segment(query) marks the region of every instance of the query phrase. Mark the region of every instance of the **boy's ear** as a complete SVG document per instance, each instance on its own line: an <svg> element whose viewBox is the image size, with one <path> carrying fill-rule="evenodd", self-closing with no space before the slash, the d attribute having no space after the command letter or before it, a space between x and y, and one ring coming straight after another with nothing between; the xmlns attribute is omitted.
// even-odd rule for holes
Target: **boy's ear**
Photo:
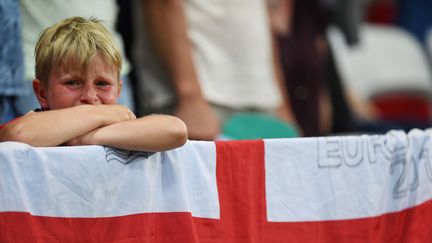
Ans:
<svg viewBox="0 0 432 243"><path fill-rule="evenodd" d="M44 84L38 79L34 79L32 83L33 85L33 90L36 97L43 110L47 110L48 108L48 103L46 95L46 88Z"/></svg>
<svg viewBox="0 0 432 243"><path fill-rule="evenodd" d="M120 95L123 83L123 81L121 80L119 80L119 87L117 97L121 96Z"/></svg>

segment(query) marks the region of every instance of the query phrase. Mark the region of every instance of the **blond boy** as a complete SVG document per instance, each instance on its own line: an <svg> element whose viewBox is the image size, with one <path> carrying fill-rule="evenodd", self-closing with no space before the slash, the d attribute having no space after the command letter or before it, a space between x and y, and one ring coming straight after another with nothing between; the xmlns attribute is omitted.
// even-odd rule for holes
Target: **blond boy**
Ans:
<svg viewBox="0 0 432 243"><path fill-rule="evenodd" d="M36 68L36 77L33 81L33 90L41 106L42 112L31 112L3 126L0 130L0 141L17 141L27 143L33 146L84 145L97 144L131 150L146 151L158 151L172 149L183 145L187 139L187 130L185 124L178 118L166 115L151 115L140 118L136 118L134 114L125 107L117 104L117 99L120 93L122 82L119 77L122 63L120 52L112 36L106 28L96 19L86 19L79 17L72 17L64 20L46 29L42 34L35 48Z"/></svg>

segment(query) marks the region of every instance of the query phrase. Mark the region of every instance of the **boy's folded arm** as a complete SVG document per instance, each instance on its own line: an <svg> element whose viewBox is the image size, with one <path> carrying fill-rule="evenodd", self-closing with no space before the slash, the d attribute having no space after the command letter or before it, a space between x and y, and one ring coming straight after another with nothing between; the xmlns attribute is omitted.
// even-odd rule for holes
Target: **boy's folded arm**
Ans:
<svg viewBox="0 0 432 243"><path fill-rule="evenodd" d="M74 106L76 107L40 112L32 112L8 124L0 130L0 141L14 141L26 143L33 146L58 146L72 139L83 135L99 127L107 125L124 120L129 120L135 118L127 108L117 105L100 106L88 105Z"/></svg>
<svg viewBox="0 0 432 243"><path fill-rule="evenodd" d="M96 129L78 138L80 144L84 145L95 144L109 146L129 150L155 152L173 149L181 146L187 142L187 129L185 123L177 117L166 115L155 114L132 120L115 123Z"/></svg>

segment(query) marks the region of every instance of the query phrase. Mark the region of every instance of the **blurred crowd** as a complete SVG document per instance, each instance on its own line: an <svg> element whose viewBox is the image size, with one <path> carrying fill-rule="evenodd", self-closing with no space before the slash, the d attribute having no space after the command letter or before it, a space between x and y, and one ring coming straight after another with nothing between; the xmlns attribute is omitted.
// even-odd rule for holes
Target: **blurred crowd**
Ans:
<svg viewBox="0 0 432 243"><path fill-rule="evenodd" d="M165 0L77 0L73 1L59 0L32 1L28 0L0 0L0 123L5 123L39 106L33 94L31 82L34 77L34 46L42 30L61 19L71 16L97 17L114 33L123 51L125 63L122 69L123 86L119 102L135 112L139 116L155 113L174 114L186 122L191 140L236 139L235 135L228 129L236 116L248 114L250 118L266 118L293 131L291 136L324 136L338 134L384 133L391 129L430 128L432 118L430 104L432 97L426 97L424 116L420 118L407 115L385 116L387 110L408 102L402 99L381 106L373 97L363 97L345 81L340 69L334 47L328 37L329 28L334 27L340 31L347 46L352 49L362 44L362 28L366 25L378 25L399 28L412 36L420 46L426 62L431 72L432 36L432 2L428 0L219 0ZM262 123L263 127L251 126L252 120L246 120L234 129L273 129L276 123ZM363 82L363 76L359 75L358 82ZM399 89L398 94L391 97L402 97ZM421 95L410 91L409 95ZM254 131L248 131L254 139Z"/></svg>

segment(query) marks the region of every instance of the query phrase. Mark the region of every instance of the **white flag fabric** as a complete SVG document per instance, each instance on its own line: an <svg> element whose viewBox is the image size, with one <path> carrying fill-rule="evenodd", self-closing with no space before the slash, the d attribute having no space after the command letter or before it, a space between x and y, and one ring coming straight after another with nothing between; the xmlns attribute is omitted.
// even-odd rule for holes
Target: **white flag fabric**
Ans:
<svg viewBox="0 0 432 243"><path fill-rule="evenodd" d="M268 217L270 221L285 222L328 220L335 220L372 217L387 213L395 212L424 203L432 199L432 158L430 152L430 135L419 130L413 130L408 137L402 132L391 131L385 136L332 137L294 139L289 143L278 140L266 141L266 182Z"/></svg>

